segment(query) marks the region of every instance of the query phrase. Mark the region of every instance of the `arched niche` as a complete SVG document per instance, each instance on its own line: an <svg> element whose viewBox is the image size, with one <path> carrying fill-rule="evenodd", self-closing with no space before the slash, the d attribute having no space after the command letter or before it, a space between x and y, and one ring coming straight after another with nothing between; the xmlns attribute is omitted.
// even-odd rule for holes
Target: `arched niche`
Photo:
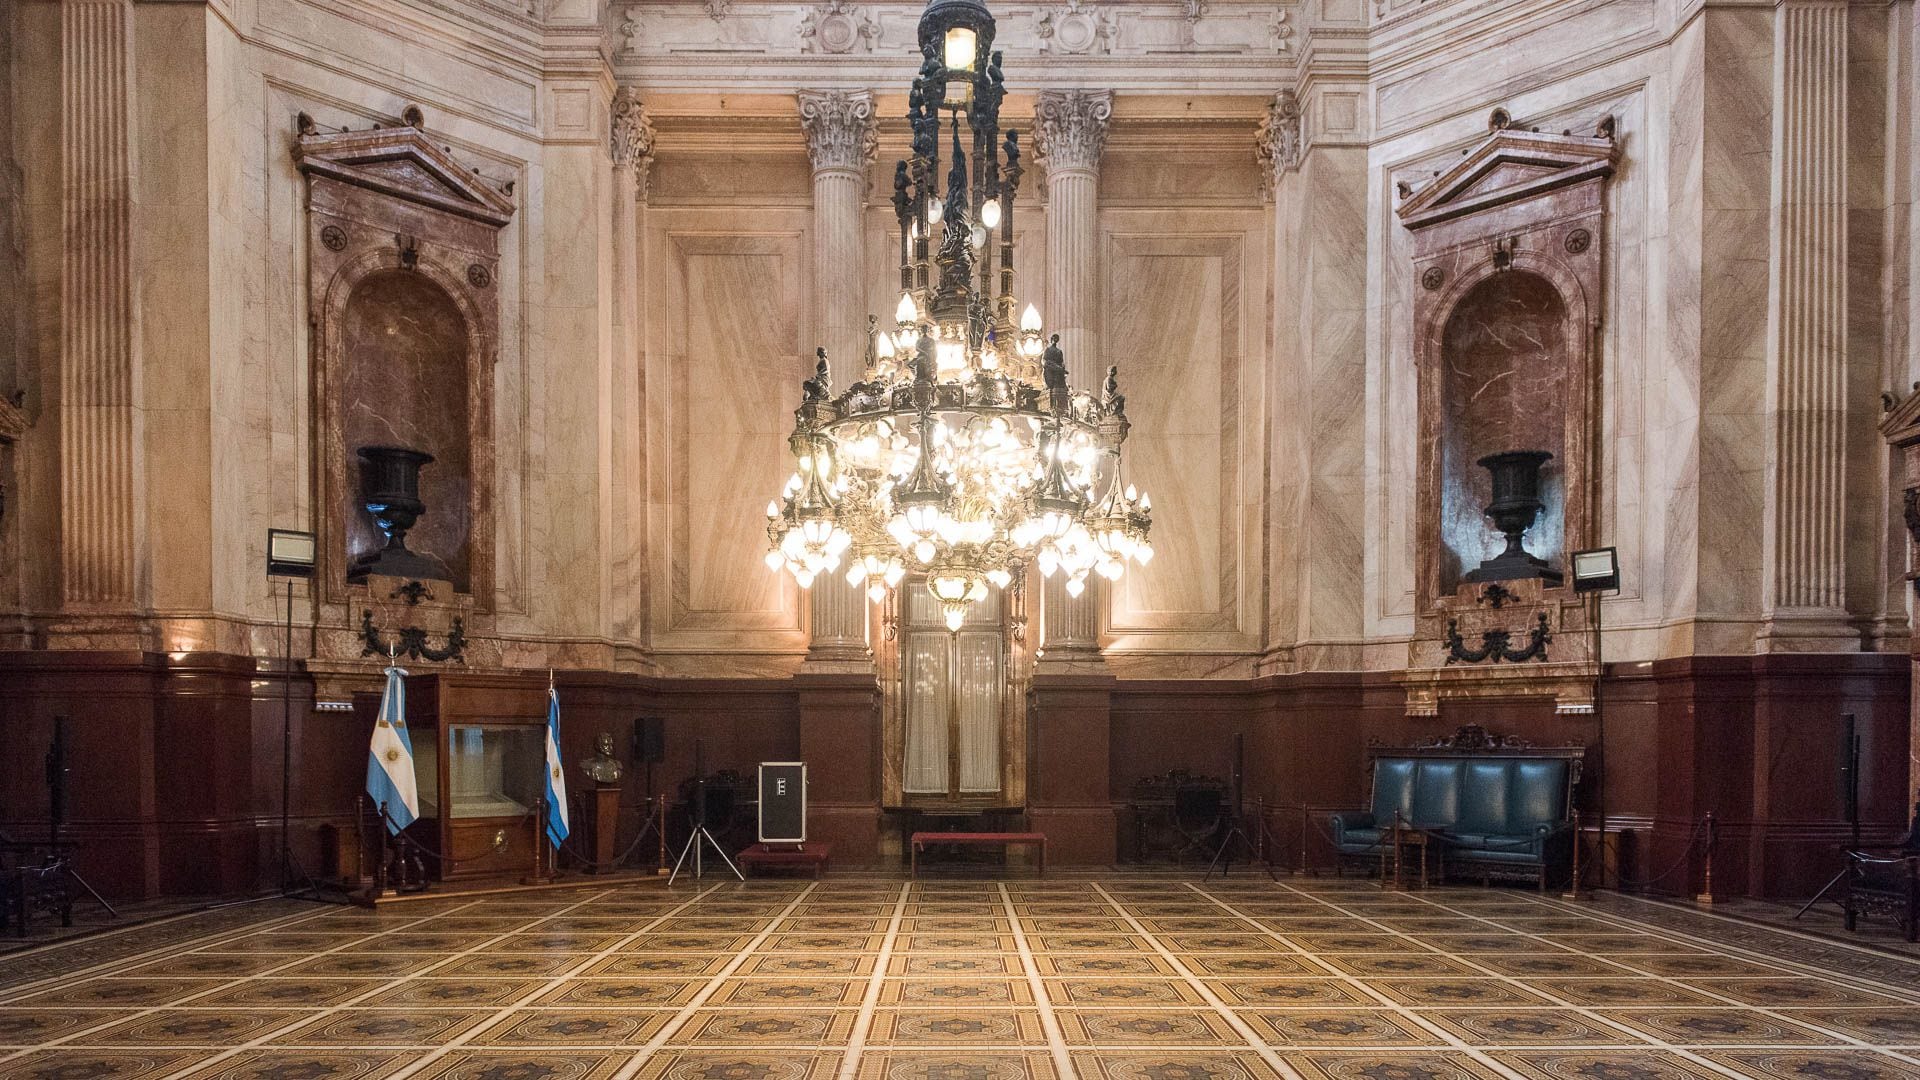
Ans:
<svg viewBox="0 0 1920 1080"><path fill-rule="evenodd" d="M499 231L513 216L512 186L484 179L421 129L418 113L410 109L407 124L325 132L303 114L294 148L295 163L308 180L307 264L314 380L313 415L318 587L329 604L346 605L353 599L348 578L353 559L379 545L375 524L365 509L359 448L371 445L399 445L435 455L419 476L427 511L408 536L408 548L438 558L463 612L491 612L494 600L493 453L493 386L499 327Z"/></svg>
<svg viewBox="0 0 1920 1080"><path fill-rule="evenodd" d="M1541 480L1542 511L1525 539L1528 552L1560 566L1566 553L1567 306L1550 280L1532 272L1512 270L1485 276L1459 299L1445 318L1440 337L1438 441L1438 591L1454 592L1467 573L1503 550L1503 539L1488 525L1484 510L1491 497L1490 473L1476 463L1488 455L1515 450L1542 450L1555 455L1543 466Z"/></svg>
<svg viewBox="0 0 1920 1080"><path fill-rule="evenodd" d="M472 507L471 427L467 389L470 328L458 303L428 275L403 268L380 268L360 278L346 298L339 330L344 358L337 405L345 451L356 456L362 446L397 445L425 451L436 459L420 473L420 495L428 510L406 537L410 549L440 564L457 592L470 592ZM357 470L334 511L346 525L345 546L350 560L379 550L385 540L361 505Z"/></svg>
<svg viewBox="0 0 1920 1080"><path fill-rule="evenodd" d="M1613 123L1603 118L1591 136L1524 129L1496 109L1486 138L1450 160L1419 187L1401 183L1397 213L1411 235L1412 345L1418 391L1417 468L1413 505L1415 627L1403 682L1411 715L1437 715L1441 700L1498 697L1550 698L1554 713L1580 713L1592 709L1594 666L1585 602L1553 575L1475 582L1468 575L1505 546L1486 514L1492 479L1477 461L1494 453L1529 449L1553 454L1542 470L1542 510L1523 539L1527 552L1564 574L1569 553L1600 544L1600 314L1606 252L1606 187L1616 152Z"/></svg>

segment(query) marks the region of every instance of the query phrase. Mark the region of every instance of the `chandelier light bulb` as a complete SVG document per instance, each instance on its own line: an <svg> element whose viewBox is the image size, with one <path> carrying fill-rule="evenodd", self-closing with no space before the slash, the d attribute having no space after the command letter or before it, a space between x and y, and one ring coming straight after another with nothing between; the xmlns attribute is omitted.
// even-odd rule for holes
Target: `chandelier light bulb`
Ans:
<svg viewBox="0 0 1920 1080"><path fill-rule="evenodd" d="M982 224L977 223L971 227L969 238L972 245L975 249L983 248L987 241L988 235L987 228Z"/></svg>
<svg viewBox="0 0 1920 1080"><path fill-rule="evenodd" d="M780 550L774 549L767 552L764 560L769 570L776 571L782 569L786 561Z"/></svg>
<svg viewBox="0 0 1920 1080"><path fill-rule="evenodd" d="M1077 598L1083 594L1085 590L1084 576L1076 575L1068 578L1065 584L1065 590L1070 597Z"/></svg>
<svg viewBox="0 0 1920 1080"><path fill-rule="evenodd" d="M957 632L965 622L966 611L965 606L946 606L944 612L945 624L950 631Z"/></svg>
<svg viewBox="0 0 1920 1080"><path fill-rule="evenodd" d="M1041 330L1043 323L1035 305L1029 303L1023 311L1020 321L1020 329L1024 332L1037 333Z"/></svg>
<svg viewBox="0 0 1920 1080"><path fill-rule="evenodd" d="M904 292L896 309L896 320L903 325L913 325L919 321L919 312L911 294Z"/></svg>
<svg viewBox="0 0 1920 1080"><path fill-rule="evenodd" d="M942 222L944 215L944 205L940 200L936 199L929 202L927 218L930 225L935 225Z"/></svg>
<svg viewBox="0 0 1920 1080"><path fill-rule="evenodd" d="M1001 221L1002 211L998 198L990 198L983 203L980 210L980 223L989 229L998 227Z"/></svg>
<svg viewBox="0 0 1920 1080"><path fill-rule="evenodd" d="M866 595L871 602L878 603L884 601L888 591L888 585L881 581L874 581L867 586Z"/></svg>
<svg viewBox="0 0 1920 1080"><path fill-rule="evenodd" d="M875 333L875 350L876 356L883 360L894 358L896 352L890 336L885 333Z"/></svg>

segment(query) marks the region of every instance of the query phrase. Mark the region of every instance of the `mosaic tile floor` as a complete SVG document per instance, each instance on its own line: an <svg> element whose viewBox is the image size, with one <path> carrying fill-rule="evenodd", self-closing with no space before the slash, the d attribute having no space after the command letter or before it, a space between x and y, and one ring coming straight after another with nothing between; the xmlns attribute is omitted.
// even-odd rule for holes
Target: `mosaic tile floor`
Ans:
<svg viewBox="0 0 1920 1080"><path fill-rule="evenodd" d="M1067 880L905 882L871 879L579 889L398 904L375 910L273 907L242 923L181 921L174 930L71 943L0 958L0 1077L272 1077L471 1077L480 1080L1439 1080L1653 1080L1710 1077L1876 1080L1920 1076L1920 961L1616 897L1578 906L1516 890L1453 889L1393 894L1353 880L1195 882L1119 875Z"/></svg>

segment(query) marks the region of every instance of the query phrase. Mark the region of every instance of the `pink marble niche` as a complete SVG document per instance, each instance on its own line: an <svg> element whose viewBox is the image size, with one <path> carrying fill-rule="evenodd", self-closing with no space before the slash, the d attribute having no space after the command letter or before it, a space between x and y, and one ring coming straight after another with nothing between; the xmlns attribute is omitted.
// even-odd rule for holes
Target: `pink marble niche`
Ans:
<svg viewBox="0 0 1920 1080"><path fill-rule="evenodd" d="M422 469L419 488L427 510L407 536L408 548L441 561L457 592L469 589L471 472L467 380L468 325L455 303L434 281L410 269L379 270L358 281L348 299L340 330L346 363L340 385L339 414L346 451L351 455L367 445L396 445L429 452L436 460ZM338 492L349 561L384 545L372 516L363 508L361 485L352 482Z"/></svg>
<svg viewBox="0 0 1920 1080"><path fill-rule="evenodd" d="M1490 497L1490 475L1476 462L1486 455L1513 450L1543 450L1556 455L1542 468L1542 511L1525 538L1527 551L1559 567L1565 550L1566 306L1551 283L1538 275L1512 269L1483 279L1461 299L1447 319L1442 337L1440 441L1439 575L1442 594L1452 592L1465 574L1502 550L1504 542L1483 514Z"/></svg>

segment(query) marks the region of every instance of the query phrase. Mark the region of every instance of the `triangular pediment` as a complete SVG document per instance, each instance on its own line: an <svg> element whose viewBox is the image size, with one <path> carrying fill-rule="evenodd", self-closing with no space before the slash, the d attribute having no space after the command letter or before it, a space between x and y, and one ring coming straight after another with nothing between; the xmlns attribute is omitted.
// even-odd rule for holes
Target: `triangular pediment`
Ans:
<svg viewBox="0 0 1920 1080"><path fill-rule="evenodd" d="M1500 128L1430 181L1406 196L1396 212L1411 230L1468 213L1540 195L1545 192L1612 173L1615 145L1611 134L1588 136L1545 133L1514 128Z"/></svg>
<svg viewBox="0 0 1920 1080"><path fill-rule="evenodd" d="M1897 446L1920 442L1920 383L1916 383L1912 391L1896 403L1894 393L1883 394L1883 401L1889 406L1879 425L1879 429L1886 441Z"/></svg>
<svg viewBox="0 0 1920 1080"><path fill-rule="evenodd" d="M310 175L321 175L498 226L505 226L515 210L510 186L505 190L463 165L445 148L434 143L425 132L416 127L402 126L356 131L326 132L302 130L294 151L299 170Z"/></svg>

